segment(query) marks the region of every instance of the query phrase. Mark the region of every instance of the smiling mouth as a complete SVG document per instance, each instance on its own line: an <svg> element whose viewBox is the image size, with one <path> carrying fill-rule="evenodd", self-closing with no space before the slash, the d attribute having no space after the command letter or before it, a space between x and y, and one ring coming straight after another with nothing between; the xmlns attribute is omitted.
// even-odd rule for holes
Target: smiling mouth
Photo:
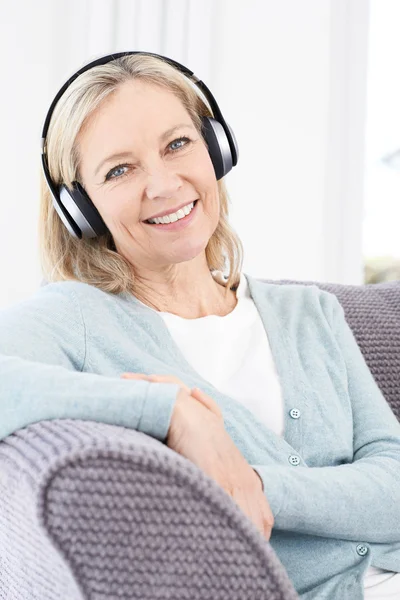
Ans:
<svg viewBox="0 0 400 600"><path fill-rule="evenodd" d="M198 199L197 199L193 201L193 207L189 213L183 217L169 223L150 223L148 219L143 222L149 225L161 226L164 225L171 225L174 223L178 223L179 221L183 221L188 217L189 217L197 205Z"/></svg>

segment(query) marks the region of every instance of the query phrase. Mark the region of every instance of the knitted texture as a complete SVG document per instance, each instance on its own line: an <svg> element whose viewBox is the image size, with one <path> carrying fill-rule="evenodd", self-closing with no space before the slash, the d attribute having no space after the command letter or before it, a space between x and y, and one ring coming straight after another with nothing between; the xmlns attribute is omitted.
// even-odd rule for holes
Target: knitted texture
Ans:
<svg viewBox="0 0 400 600"><path fill-rule="evenodd" d="M136 599L295 600L297 596L282 565L271 547L224 490L192 463L157 440L137 431L100 423L72 420L54 420L37 423L11 436L0 445L3 517L1 521L2 568L0 572L0 598L27 599Z"/></svg>
<svg viewBox="0 0 400 600"><path fill-rule="evenodd" d="M50 538L42 526L38 515L40 480L48 467L47 455L42 453L42 446L47 443L46 423L33 426L30 430L22 430L0 442L0 600L82 600L77 584L66 562L52 543ZM52 435L53 440L51 450L55 457L62 451L62 440Z"/></svg>
<svg viewBox="0 0 400 600"><path fill-rule="evenodd" d="M316 285L320 288L336 295L344 310L347 323L351 329L369 368L374 378L397 418L400 422L400 281L389 282L380 284L352 285L284 280L275 281L271 280L263 280L269 282L283 284L293 284Z"/></svg>

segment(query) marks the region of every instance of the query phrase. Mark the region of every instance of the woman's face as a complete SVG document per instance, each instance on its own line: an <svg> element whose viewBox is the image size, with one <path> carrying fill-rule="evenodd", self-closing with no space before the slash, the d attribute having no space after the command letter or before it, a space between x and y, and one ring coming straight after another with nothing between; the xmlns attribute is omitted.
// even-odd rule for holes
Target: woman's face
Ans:
<svg viewBox="0 0 400 600"><path fill-rule="evenodd" d="M194 126L189 115L177 97L168 90L139 81L130 81L120 86L88 119L78 136L81 182L112 234L117 250L135 266L159 271L170 265L193 259L204 250L219 221L219 205L218 188L214 170L205 142ZM160 214L170 214L198 199L189 216L168 225L150 224L146 220Z"/></svg>

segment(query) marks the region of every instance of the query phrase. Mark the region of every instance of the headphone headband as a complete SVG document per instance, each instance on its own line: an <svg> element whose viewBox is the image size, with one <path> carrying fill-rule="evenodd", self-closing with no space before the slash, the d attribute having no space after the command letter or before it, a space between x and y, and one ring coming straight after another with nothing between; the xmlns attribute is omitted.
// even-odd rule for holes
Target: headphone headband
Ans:
<svg viewBox="0 0 400 600"><path fill-rule="evenodd" d="M102 56L86 64L69 78L60 89L54 98L51 104L44 122L42 133L42 152L43 152L51 117L55 107L61 97L67 89L80 75L94 67L102 65L122 57L137 54L152 56L163 59L166 62L173 66L190 79L204 94L212 110L215 119L219 121L224 128L226 133L231 151L234 158L234 165L237 161L236 150L236 146L231 134L231 132L223 117L218 105L212 93L203 81L198 79L190 69L178 62L168 57L154 53L137 51L125 51Z"/></svg>

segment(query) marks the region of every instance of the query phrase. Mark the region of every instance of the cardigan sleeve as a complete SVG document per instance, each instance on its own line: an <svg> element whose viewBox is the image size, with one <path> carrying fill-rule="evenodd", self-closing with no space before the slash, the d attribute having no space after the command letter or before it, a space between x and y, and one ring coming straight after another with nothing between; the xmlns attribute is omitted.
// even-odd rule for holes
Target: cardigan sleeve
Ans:
<svg viewBox="0 0 400 600"><path fill-rule="evenodd" d="M335 295L320 291L323 296L321 304L329 312L326 316L331 326L346 365L348 390L353 416L353 463L336 466L311 468L306 466L252 465L262 479L264 490L274 515L274 529L289 530L297 533L341 539L383 543L400 542L400 425L381 392L368 367L351 330L345 319L343 309Z"/></svg>
<svg viewBox="0 0 400 600"><path fill-rule="evenodd" d="M78 419L102 422L132 428L164 441L167 435L179 385L170 383L156 383L124 379L83 371L86 351L85 325L80 309L80 304L73 291L62 291L55 285L50 284L29 299L0 312L0 441L17 430L39 421L53 419Z"/></svg>

